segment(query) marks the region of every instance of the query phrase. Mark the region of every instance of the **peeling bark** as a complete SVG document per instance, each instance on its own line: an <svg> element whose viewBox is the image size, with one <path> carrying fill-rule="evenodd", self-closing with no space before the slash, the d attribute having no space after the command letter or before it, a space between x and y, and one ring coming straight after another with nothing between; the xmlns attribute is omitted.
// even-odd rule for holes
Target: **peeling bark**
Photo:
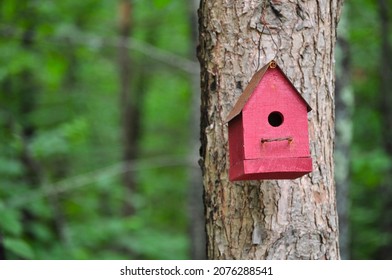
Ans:
<svg viewBox="0 0 392 280"><path fill-rule="evenodd" d="M337 23L341 6L339 1L304 1L296 0L288 1L232 0L202 0L199 11L200 45L198 54L201 65L201 136L202 146L201 150L205 206L208 253L210 259L339 259L338 232L338 223L335 196L333 154L334 125L334 50ZM223 121L255 72L274 57L286 74L313 109L309 116L309 133L314 172L296 180L280 180L250 181L233 183L228 180L229 158L227 140L227 127ZM268 23L268 28L263 27L262 18Z"/></svg>

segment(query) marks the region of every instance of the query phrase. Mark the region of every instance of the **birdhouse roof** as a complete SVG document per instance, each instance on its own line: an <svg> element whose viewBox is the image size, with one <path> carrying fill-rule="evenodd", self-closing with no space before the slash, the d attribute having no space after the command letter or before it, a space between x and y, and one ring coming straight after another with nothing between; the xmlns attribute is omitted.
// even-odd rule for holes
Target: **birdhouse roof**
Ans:
<svg viewBox="0 0 392 280"><path fill-rule="evenodd" d="M300 99L304 102L307 107L308 112L312 110L307 102L297 90L281 69L274 60L272 60L259 70L254 75L245 89L238 99L236 103L230 112L225 121L227 123L241 113L244 107L251 96L255 90L265 74L269 68L278 68L284 77L288 80L295 90L295 92L299 95Z"/></svg>

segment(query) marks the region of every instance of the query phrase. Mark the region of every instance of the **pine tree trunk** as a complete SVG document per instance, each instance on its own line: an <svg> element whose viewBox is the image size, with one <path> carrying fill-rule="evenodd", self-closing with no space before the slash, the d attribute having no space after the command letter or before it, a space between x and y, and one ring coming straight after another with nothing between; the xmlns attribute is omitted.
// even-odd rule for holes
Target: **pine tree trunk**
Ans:
<svg viewBox="0 0 392 280"><path fill-rule="evenodd" d="M206 224L209 259L339 259L338 232L338 223L335 196L333 151L334 131L334 48L336 36L336 29L341 3L337 0L300 1L256 0L202 0L199 12L200 36L199 58L201 65L201 135L202 147L201 151L206 213ZM228 130L223 121L255 72L274 57L282 69L313 109L309 116L310 143L313 162L313 172L296 180L280 180L251 181L231 183L228 178L229 158L227 140Z"/></svg>

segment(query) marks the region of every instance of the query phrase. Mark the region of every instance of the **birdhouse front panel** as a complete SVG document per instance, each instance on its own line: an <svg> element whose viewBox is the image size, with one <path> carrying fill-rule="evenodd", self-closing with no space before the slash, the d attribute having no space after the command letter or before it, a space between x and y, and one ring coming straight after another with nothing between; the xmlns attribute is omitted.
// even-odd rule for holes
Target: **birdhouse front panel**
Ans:
<svg viewBox="0 0 392 280"><path fill-rule="evenodd" d="M283 75L277 67L266 72L262 80L242 110L244 126L244 159L250 159L272 157L298 157L309 156L308 124L307 113L307 107L297 94L293 94L296 90ZM269 141L275 139L281 139L280 141Z"/></svg>
<svg viewBox="0 0 392 280"><path fill-rule="evenodd" d="M311 110L309 106L275 62L271 62L256 73L228 116L229 132L230 167L229 176L231 180L281 179L294 179L312 171L312 161L310 156L307 113Z"/></svg>

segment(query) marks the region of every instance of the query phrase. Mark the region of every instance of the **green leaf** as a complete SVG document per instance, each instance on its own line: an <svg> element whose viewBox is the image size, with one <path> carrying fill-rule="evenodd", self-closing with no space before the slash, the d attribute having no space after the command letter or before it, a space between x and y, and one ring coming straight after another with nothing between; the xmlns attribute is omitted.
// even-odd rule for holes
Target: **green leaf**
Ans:
<svg viewBox="0 0 392 280"><path fill-rule="evenodd" d="M66 139L72 143L73 144L75 144L83 142L87 139L89 126L88 128L88 125L87 120L84 118L79 117L65 124L61 127L61 129Z"/></svg>
<svg viewBox="0 0 392 280"><path fill-rule="evenodd" d="M38 135L34 139L31 144L31 149L34 156L40 159L52 157L52 156L64 154L68 152L69 148L68 144L61 132L62 131L56 130L50 130L52 131L42 132Z"/></svg>
<svg viewBox="0 0 392 280"><path fill-rule="evenodd" d="M22 167L20 163L20 162L15 159L14 159L3 157L0 156L0 174L3 176L17 176L21 174L22 172Z"/></svg>
<svg viewBox="0 0 392 280"><path fill-rule="evenodd" d="M22 229L21 222L20 224L18 212L14 210L10 209L0 209L0 227L5 234L18 235L21 233Z"/></svg>
<svg viewBox="0 0 392 280"><path fill-rule="evenodd" d="M7 238L4 238L4 245L6 249L13 253L17 256L24 259L34 259L34 253L32 249L28 243L20 239L10 238L5 237Z"/></svg>
<svg viewBox="0 0 392 280"><path fill-rule="evenodd" d="M154 5L158 8L163 8L167 6L171 1L172 0L154 0Z"/></svg>

